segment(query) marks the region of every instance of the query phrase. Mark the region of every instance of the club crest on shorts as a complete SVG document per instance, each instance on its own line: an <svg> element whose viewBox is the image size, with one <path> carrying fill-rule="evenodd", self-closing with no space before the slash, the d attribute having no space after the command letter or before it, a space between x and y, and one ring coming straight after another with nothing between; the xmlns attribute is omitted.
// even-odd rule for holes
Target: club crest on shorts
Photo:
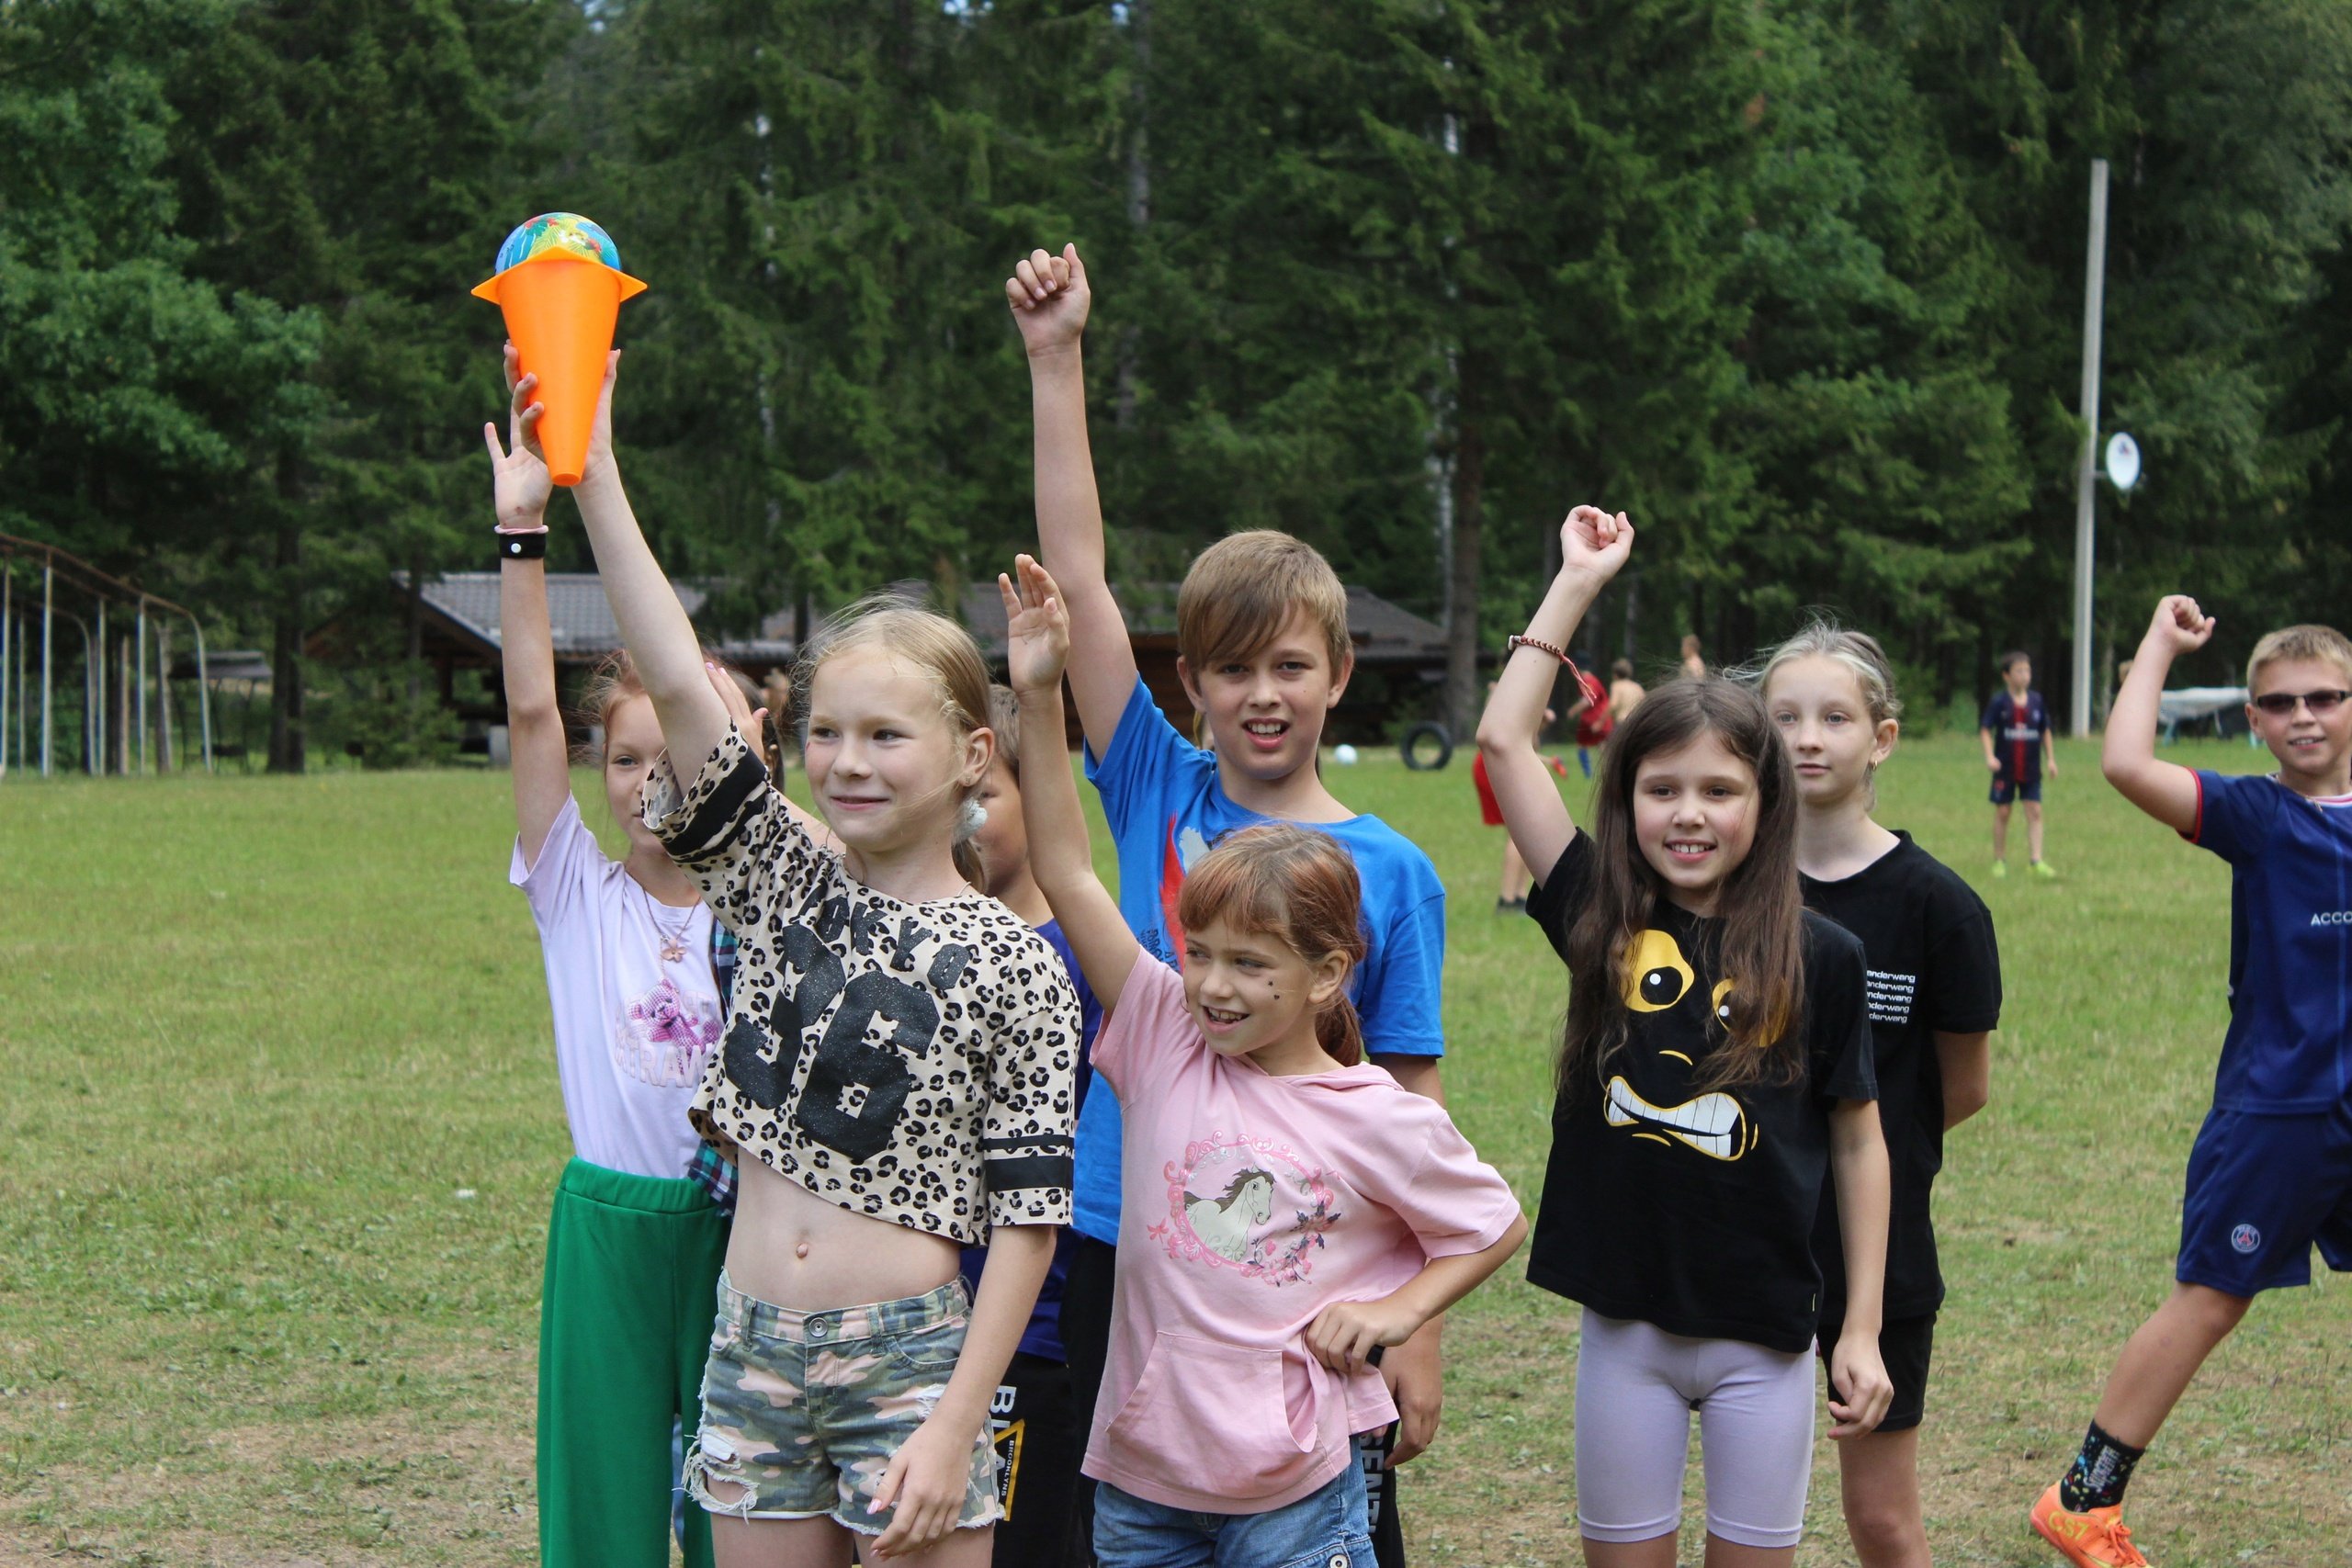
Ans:
<svg viewBox="0 0 2352 1568"><path fill-rule="evenodd" d="M2252 1254L2261 1244L2261 1233L2255 1225L2242 1223L2233 1227L2230 1234L2230 1241L2233 1249L2241 1254Z"/></svg>

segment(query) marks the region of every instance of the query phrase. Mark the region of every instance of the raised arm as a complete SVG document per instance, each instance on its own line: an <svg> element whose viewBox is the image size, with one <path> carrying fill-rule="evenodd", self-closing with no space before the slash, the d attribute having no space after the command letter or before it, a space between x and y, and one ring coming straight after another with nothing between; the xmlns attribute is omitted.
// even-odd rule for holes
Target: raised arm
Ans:
<svg viewBox="0 0 2352 1568"><path fill-rule="evenodd" d="M730 725L725 705L710 682L691 622L643 537L624 490L611 446L610 411L619 354L609 355L583 475L574 492L610 605L640 680L652 702L677 773L683 782L716 749Z"/></svg>
<svg viewBox="0 0 2352 1568"><path fill-rule="evenodd" d="M1078 658L1067 673L1088 743L1097 759L1103 757L1136 684L1137 670L1125 624L1107 582L1104 531L1088 433L1081 340L1091 300L1087 275L1073 243L1056 257L1040 249L1019 264L1005 290L1027 351L1033 387L1035 500L1041 553L1059 583Z"/></svg>
<svg viewBox="0 0 2352 1568"><path fill-rule="evenodd" d="M1093 869L1089 834L1063 739L1066 726L1059 689L1070 646L1069 616L1055 581L1032 557L1017 558L1018 589L1009 576L999 578L1008 618L1008 676L1020 707L1022 797L1031 871L1077 957L1082 976L1107 1014L1114 1010L1141 947Z"/></svg>
<svg viewBox="0 0 2352 1568"><path fill-rule="evenodd" d="M569 755L557 687L543 560L506 558L501 562L500 638L512 757L512 779L520 848L526 870L536 864L548 832L570 795ZM493 423L484 423L483 434L492 464L496 526L503 532L544 535L546 508L552 488L548 468L537 454L535 429L540 407L530 400L537 378L516 378L517 355L511 344L504 350L504 373L510 390L511 451L501 444Z"/></svg>
<svg viewBox="0 0 2352 1568"><path fill-rule="evenodd" d="M2155 758L2155 744L2161 697L2172 661L2180 655L2203 647L2212 637L2218 620L2202 614L2193 597L2171 594L2160 602L2107 721L2101 758L2103 774L2127 799L2151 816L2185 835L2196 829L2199 799L2199 784L2191 770Z"/></svg>
<svg viewBox="0 0 2352 1568"><path fill-rule="evenodd" d="M1559 657L1523 642L1508 657L1483 714L1476 739L1512 842L1540 886L1555 865L1576 832L1571 815L1537 749L1546 702L1560 668ZM1625 516L1580 504L1562 525L1562 566L1524 633L1526 638L1565 650L1594 599L1627 559L1635 530Z"/></svg>

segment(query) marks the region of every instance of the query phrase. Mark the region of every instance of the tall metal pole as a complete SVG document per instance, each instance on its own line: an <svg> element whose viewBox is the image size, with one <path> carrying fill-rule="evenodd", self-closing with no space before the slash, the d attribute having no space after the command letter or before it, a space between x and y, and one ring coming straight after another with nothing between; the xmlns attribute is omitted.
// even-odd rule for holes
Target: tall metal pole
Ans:
<svg viewBox="0 0 2352 1568"><path fill-rule="evenodd" d="M137 687L136 710L139 731L138 752L138 772L144 774L148 767L149 713L148 697L148 652L147 622L144 601L141 600L137 607L136 654Z"/></svg>
<svg viewBox="0 0 2352 1568"><path fill-rule="evenodd" d="M16 717L17 766L21 769L30 766L30 753L28 748L28 723L27 702L28 690L27 671L28 662L26 645L29 635L28 621L29 611L18 613L16 654Z"/></svg>
<svg viewBox="0 0 2352 1568"><path fill-rule="evenodd" d="M52 680L53 558L44 560L41 641L42 682L41 687L40 772L44 779L52 775Z"/></svg>
<svg viewBox="0 0 2352 1568"><path fill-rule="evenodd" d="M9 655L12 649L10 615L13 606L13 566L0 567L0 778L5 778L8 762L7 737Z"/></svg>
<svg viewBox="0 0 2352 1568"><path fill-rule="evenodd" d="M208 774L216 771L209 694L209 686L206 648L200 624L192 614L188 617L195 637L202 761Z"/></svg>
<svg viewBox="0 0 2352 1568"><path fill-rule="evenodd" d="M2079 739L2091 731L2094 578L2094 540L2104 273L2109 171L2108 162L2099 158L2091 164L2089 237L2086 260L2084 337L2080 409L2084 429L2078 468L2071 716L2071 733Z"/></svg>
<svg viewBox="0 0 2352 1568"><path fill-rule="evenodd" d="M156 649L155 678L158 716L157 731L158 772L167 774L174 771L175 717L170 686L169 620L159 615L155 623Z"/></svg>
<svg viewBox="0 0 2352 1568"><path fill-rule="evenodd" d="M107 647L106 602L100 597L95 610L95 637L92 650L85 655L89 662L87 689L96 692L90 727L95 738L85 744L85 761L88 772L102 776L107 771L107 721L105 656Z"/></svg>

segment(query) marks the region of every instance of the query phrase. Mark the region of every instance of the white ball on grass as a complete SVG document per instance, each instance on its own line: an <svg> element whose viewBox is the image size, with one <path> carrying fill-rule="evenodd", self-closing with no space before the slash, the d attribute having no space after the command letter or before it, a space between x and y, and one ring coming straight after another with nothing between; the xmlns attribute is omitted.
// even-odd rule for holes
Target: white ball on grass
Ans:
<svg viewBox="0 0 2352 1568"><path fill-rule="evenodd" d="M1342 743L1335 748L1333 753L1334 761L1340 765L1354 765L1358 760L1357 750L1352 745Z"/></svg>

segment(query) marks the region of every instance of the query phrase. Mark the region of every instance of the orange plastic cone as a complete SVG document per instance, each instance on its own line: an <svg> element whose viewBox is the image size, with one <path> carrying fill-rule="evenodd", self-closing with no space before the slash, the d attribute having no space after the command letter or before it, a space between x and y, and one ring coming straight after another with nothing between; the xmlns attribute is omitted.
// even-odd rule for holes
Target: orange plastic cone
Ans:
<svg viewBox="0 0 2352 1568"><path fill-rule="evenodd" d="M618 305L646 288L643 283L600 263L550 254L512 266L474 288L472 294L499 305L518 355L518 374L537 374L536 398L544 407L536 431L555 485L574 486L582 478L607 355L614 339Z"/></svg>

